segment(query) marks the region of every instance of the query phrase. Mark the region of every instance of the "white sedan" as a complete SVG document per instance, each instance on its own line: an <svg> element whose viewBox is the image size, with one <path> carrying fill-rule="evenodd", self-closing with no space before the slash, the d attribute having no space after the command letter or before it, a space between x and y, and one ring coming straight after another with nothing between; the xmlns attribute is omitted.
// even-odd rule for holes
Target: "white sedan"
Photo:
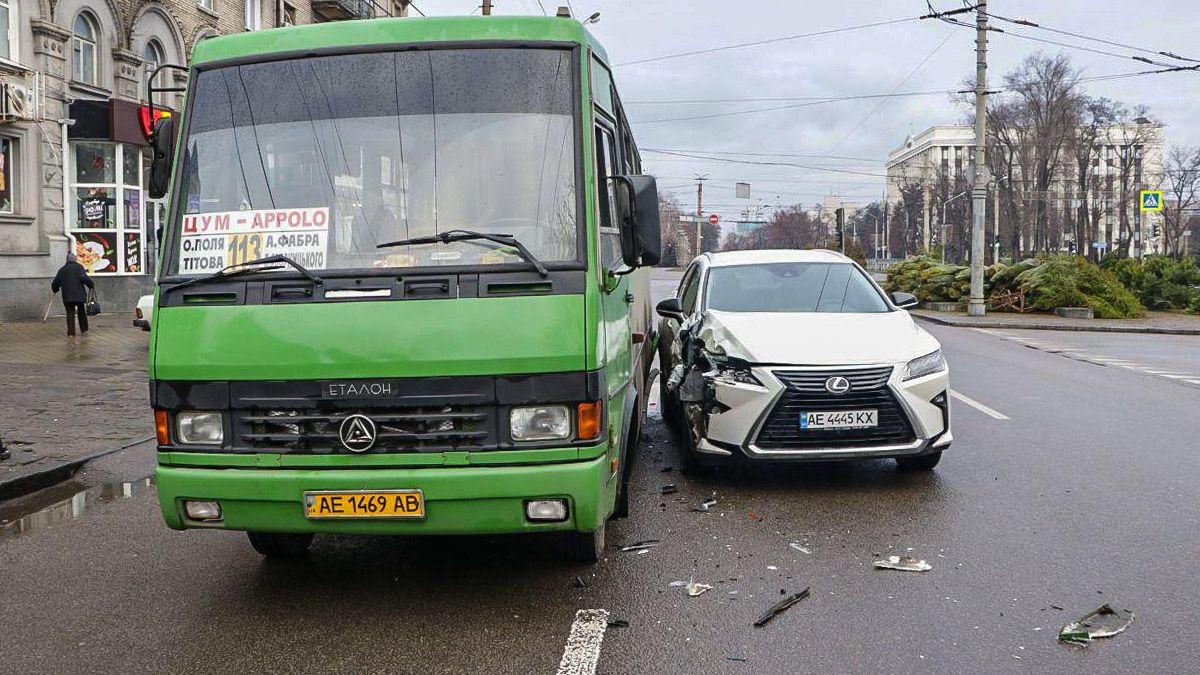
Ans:
<svg viewBox="0 0 1200 675"><path fill-rule="evenodd" d="M737 456L759 461L895 458L901 468L930 470L951 443L948 368L935 338L913 322L905 308L916 305L916 298L906 293L886 294L865 271L844 255L829 251L760 250L703 254L687 267L676 296L660 302L661 406L665 420L687 439L686 467L711 467Z"/></svg>
<svg viewBox="0 0 1200 675"><path fill-rule="evenodd" d="M154 307L154 295L144 295L139 298L135 308L135 317L133 320L133 325L146 331L150 331Z"/></svg>

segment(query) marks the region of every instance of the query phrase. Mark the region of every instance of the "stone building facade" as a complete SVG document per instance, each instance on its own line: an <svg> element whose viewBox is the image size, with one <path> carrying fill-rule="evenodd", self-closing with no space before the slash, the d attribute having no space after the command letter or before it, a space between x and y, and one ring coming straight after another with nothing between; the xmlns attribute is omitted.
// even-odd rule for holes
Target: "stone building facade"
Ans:
<svg viewBox="0 0 1200 675"><path fill-rule="evenodd" d="M111 311L131 311L138 297L152 290L156 249L155 232L165 215L164 203L147 199L148 149L145 137L147 77L159 63L186 64L193 47L201 40L218 35L328 20L403 15L405 7L397 0L314 0L0 0L0 321L40 317L51 299L49 281L72 249L93 275L101 302ZM162 71L156 83L160 86L184 85L187 76L176 71ZM180 94L164 94L155 105L176 109L183 100ZM52 312L61 313L61 304L54 302Z"/></svg>

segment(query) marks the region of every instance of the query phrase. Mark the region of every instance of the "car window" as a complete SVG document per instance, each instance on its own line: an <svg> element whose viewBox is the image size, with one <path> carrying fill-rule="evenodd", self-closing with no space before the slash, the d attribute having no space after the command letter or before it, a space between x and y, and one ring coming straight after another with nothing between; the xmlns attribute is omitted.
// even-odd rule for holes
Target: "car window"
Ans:
<svg viewBox="0 0 1200 675"><path fill-rule="evenodd" d="M680 301L685 314L691 314L695 309L699 286L699 267L692 267L689 273L689 277L685 278L680 297Z"/></svg>
<svg viewBox="0 0 1200 675"><path fill-rule="evenodd" d="M707 285L707 308L716 310L735 312L810 312L833 313L872 313L889 311L889 307L874 286L857 267L847 263L794 263L788 262L716 267L709 271Z"/></svg>

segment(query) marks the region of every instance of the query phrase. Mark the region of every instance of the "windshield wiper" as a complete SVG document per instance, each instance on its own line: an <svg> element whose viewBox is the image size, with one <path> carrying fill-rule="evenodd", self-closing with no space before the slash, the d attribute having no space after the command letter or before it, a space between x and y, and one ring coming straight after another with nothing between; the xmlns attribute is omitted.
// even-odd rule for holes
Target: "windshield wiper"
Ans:
<svg viewBox="0 0 1200 675"><path fill-rule="evenodd" d="M514 248L524 260L534 266L539 275L544 278L548 275L548 271L545 267L523 244L512 235L508 234L492 234L460 229L455 229L429 236L417 237L378 244L376 248L387 248L408 245L439 243L445 244L452 242L482 239Z"/></svg>
<svg viewBox="0 0 1200 675"><path fill-rule="evenodd" d="M292 267L316 285L322 285L324 280L286 255L272 255L233 265L228 266L210 275L187 280L164 290L164 293L194 285L233 276L244 274L278 270L284 268L280 264L268 267L261 267L261 265L270 265L276 263L283 263Z"/></svg>

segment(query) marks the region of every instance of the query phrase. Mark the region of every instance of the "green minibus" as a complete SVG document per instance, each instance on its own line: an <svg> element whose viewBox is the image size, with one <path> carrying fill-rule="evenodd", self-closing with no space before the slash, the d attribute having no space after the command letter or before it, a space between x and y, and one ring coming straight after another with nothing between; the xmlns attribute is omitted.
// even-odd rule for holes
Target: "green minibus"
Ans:
<svg viewBox="0 0 1200 675"><path fill-rule="evenodd" d="M156 479L162 515L170 528L242 530L259 553L274 557L303 556L316 533L405 535L556 533L571 557L592 563L604 552L606 521L628 514L628 480L644 416L654 343L647 269L660 258L658 196L653 178L641 175L640 159L602 47L579 22L568 17L485 17L374 19L285 28L207 39L193 50L182 111L155 122L150 192L169 195L148 364L158 446Z"/></svg>

